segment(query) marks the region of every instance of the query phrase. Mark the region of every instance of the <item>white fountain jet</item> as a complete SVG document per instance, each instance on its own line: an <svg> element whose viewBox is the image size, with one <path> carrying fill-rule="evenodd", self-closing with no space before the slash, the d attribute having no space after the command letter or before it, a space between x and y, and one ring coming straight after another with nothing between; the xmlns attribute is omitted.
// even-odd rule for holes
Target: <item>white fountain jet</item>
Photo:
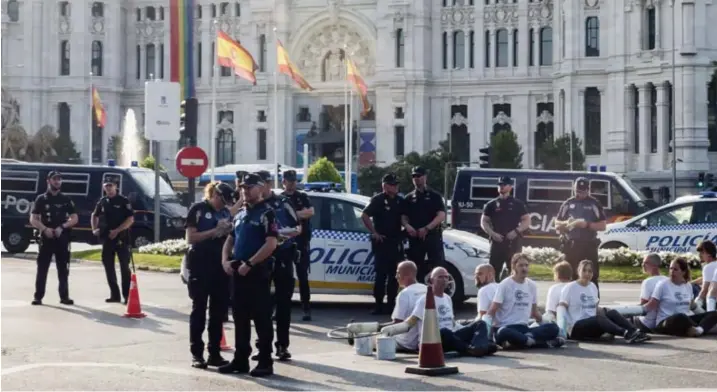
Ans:
<svg viewBox="0 0 717 392"><path fill-rule="evenodd" d="M139 162L143 157L141 156L143 147L138 134L137 123L134 110L132 109L128 109L125 116L124 120L122 136L122 150L119 164L123 167L129 167L133 161Z"/></svg>

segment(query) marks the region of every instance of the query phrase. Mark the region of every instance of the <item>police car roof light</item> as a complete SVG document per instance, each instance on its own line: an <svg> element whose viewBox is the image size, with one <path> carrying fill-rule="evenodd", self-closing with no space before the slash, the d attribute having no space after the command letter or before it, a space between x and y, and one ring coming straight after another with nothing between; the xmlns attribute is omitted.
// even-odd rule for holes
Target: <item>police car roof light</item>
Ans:
<svg viewBox="0 0 717 392"><path fill-rule="evenodd" d="M717 192L713 191L703 191L705 192L700 192L700 194L702 197L703 198L717 198Z"/></svg>
<svg viewBox="0 0 717 392"><path fill-rule="evenodd" d="M116 165L116 161L113 159L109 159L108 162L108 166L111 167L115 167Z"/></svg>
<svg viewBox="0 0 717 392"><path fill-rule="evenodd" d="M592 172L597 172L598 170L598 169L597 165L590 165L589 167L589 171Z"/></svg>
<svg viewBox="0 0 717 392"><path fill-rule="evenodd" d="M131 161L131 167L138 167L138 161Z"/></svg>
<svg viewBox="0 0 717 392"><path fill-rule="evenodd" d="M601 172L605 172L607 171L606 169L606 165L600 165L599 167L599 171Z"/></svg>

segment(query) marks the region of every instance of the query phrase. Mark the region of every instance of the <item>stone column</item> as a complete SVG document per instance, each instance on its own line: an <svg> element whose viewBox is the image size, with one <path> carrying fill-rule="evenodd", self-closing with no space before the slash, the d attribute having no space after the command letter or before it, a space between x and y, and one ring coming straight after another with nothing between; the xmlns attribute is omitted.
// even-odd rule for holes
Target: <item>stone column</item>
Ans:
<svg viewBox="0 0 717 392"><path fill-rule="evenodd" d="M581 88L578 91L578 98L575 104L577 107L577 122L576 137L582 141L583 150L585 146L585 89Z"/></svg>
<svg viewBox="0 0 717 392"><path fill-rule="evenodd" d="M513 66L514 57L513 59L514 48L514 38L513 40L514 30L511 28L508 29L508 67L510 68L514 67Z"/></svg>
<svg viewBox="0 0 717 392"><path fill-rule="evenodd" d="M162 61L163 53L161 56L160 53L162 50L161 43L159 39L155 39L153 43L155 47L155 55L154 74L154 78L157 79L161 78L160 70L160 66Z"/></svg>
<svg viewBox="0 0 717 392"><path fill-rule="evenodd" d="M466 29L464 32L464 69L469 69L470 67L470 30Z"/></svg>
<svg viewBox="0 0 717 392"><path fill-rule="evenodd" d="M490 30L490 43L491 41L490 49L491 67L494 73L497 67L497 37L496 30L495 28Z"/></svg>
<svg viewBox="0 0 717 392"><path fill-rule="evenodd" d="M447 30L447 44L448 48L447 53L447 60L448 68L449 70L455 68L454 59L454 45L453 30L449 30L448 32Z"/></svg>
<svg viewBox="0 0 717 392"><path fill-rule="evenodd" d="M538 26L533 26L533 54L534 66L539 67L540 65L540 27Z"/></svg>
<svg viewBox="0 0 717 392"><path fill-rule="evenodd" d="M655 10L655 19L656 23L655 34L655 49L658 50L662 48L661 41L661 32L663 23L661 22L662 18L661 14L662 4L659 4L659 2L654 2L658 4L654 4ZM669 1L665 5L669 6Z"/></svg>
<svg viewBox="0 0 717 392"><path fill-rule="evenodd" d="M147 61L146 50L146 43L144 39L140 38L138 44L140 48L140 85L143 85L144 80L148 79L149 75L146 74Z"/></svg>
<svg viewBox="0 0 717 392"><path fill-rule="evenodd" d="M651 122L650 112L651 106L649 90L647 88L643 83L642 85L638 86L639 96L639 135L640 141L639 152L640 150L639 159L638 170L644 172L648 170L649 157L651 152L650 143L651 139L650 130L650 120Z"/></svg>
<svg viewBox="0 0 717 392"><path fill-rule="evenodd" d="M667 94L668 91L664 83L656 84L657 96L657 133L658 137L657 142L657 153L659 158L657 170L665 170L667 161L669 137L668 132L669 126L669 98Z"/></svg>
<svg viewBox="0 0 717 392"><path fill-rule="evenodd" d="M634 140L635 140L634 136L637 131L634 125L634 119L635 111L633 91L631 84L624 87L624 118L623 118L628 148L626 155L630 158L634 153L635 149ZM632 170L632 159L628 159L628 166L625 170Z"/></svg>
<svg viewBox="0 0 717 392"><path fill-rule="evenodd" d="M606 146L607 132L603 132L604 129L608 129L608 116L609 112L607 102L607 89L604 87L599 87L598 90L600 94L600 130L599 128L600 136L600 155L603 156L606 152Z"/></svg>

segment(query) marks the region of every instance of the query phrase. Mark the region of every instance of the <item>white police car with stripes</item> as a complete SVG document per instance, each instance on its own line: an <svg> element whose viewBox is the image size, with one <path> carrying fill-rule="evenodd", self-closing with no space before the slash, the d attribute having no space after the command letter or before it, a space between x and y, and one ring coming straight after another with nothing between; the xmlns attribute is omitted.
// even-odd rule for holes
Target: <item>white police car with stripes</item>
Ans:
<svg viewBox="0 0 717 392"><path fill-rule="evenodd" d="M706 240L717 242L717 192L702 192L701 194L681 197L669 204L654 209L625 221L617 223L608 224L605 231L598 233L601 243L600 248L611 249L626 247L635 250L655 252L661 252L665 251L683 253L695 252L696 248L701 241Z"/></svg>

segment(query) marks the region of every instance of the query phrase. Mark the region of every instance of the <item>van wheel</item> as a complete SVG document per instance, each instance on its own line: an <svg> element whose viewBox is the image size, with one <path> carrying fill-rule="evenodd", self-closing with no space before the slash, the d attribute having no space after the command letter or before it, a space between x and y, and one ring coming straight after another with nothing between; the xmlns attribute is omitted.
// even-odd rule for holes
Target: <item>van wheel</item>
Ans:
<svg viewBox="0 0 717 392"><path fill-rule="evenodd" d="M30 231L24 228L18 228L14 229L10 228L3 229L3 237L2 241L3 245L8 252L12 254L23 253L29 247L30 243Z"/></svg>
<svg viewBox="0 0 717 392"><path fill-rule="evenodd" d="M628 248L628 246L620 242L612 241L614 242L609 242L604 245L599 248L601 249L611 249Z"/></svg>
<svg viewBox="0 0 717 392"><path fill-rule="evenodd" d="M132 231L132 248L138 248L152 243L153 237L152 232L148 230L143 229L139 230Z"/></svg>
<svg viewBox="0 0 717 392"><path fill-rule="evenodd" d="M458 270L450 263L446 262L447 263L440 264L448 271L449 275L449 281L444 292L451 297L454 305L462 304L466 300L463 282L463 280ZM429 279L430 277L430 273L424 277L424 282L426 285L430 284Z"/></svg>

